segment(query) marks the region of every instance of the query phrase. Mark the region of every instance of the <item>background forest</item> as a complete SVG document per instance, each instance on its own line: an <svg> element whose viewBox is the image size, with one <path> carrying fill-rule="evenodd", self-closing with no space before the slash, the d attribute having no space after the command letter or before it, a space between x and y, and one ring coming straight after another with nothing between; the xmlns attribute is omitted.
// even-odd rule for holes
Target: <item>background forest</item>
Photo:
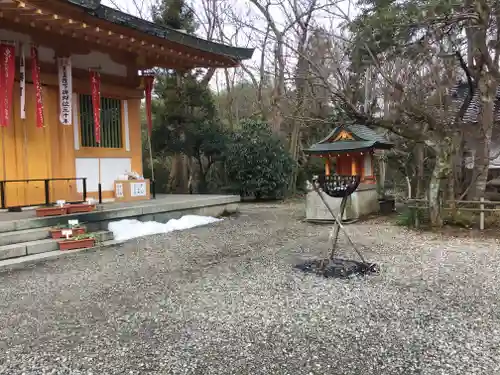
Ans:
<svg viewBox="0 0 500 375"><path fill-rule="evenodd" d="M277 198L302 192L306 177L323 171L321 160L308 159L303 150L326 135L337 125L348 122L362 123L387 136L395 145L394 150L379 155L379 165L385 165L385 178L379 178L381 195L389 193L404 197L426 197L429 203L428 221L437 227L443 224L442 201L495 197L496 169L490 169L491 161L497 158L497 89L500 78L500 5L490 0L468 0L464 2L425 0L363 0L356 2L317 0L250 0L234 3L230 0L164 0L152 2L114 1L116 7L162 24L218 42L256 48L255 58L236 69L185 71L158 71L154 89L151 152L158 192L175 193L208 193L231 192L258 198ZM150 149L144 132L145 176L151 177Z"/></svg>

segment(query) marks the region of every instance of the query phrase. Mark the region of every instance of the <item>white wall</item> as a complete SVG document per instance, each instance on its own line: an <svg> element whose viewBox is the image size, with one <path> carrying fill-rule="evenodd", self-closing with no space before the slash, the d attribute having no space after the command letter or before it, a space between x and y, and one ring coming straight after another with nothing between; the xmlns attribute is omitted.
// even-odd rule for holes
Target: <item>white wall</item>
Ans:
<svg viewBox="0 0 500 375"><path fill-rule="evenodd" d="M75 161L76 173L76 177L87 177L86 186L87 192L98 192L99 172L99 159L95 158L76 158ZM83 190L83 186L81 181L78 181L77 186L77 192L82 194Z"/></svg>
<svg viewBox="0 0 500 375"><path fill-rule="evenodd" d="M87 177L87 192L98 192L98 183L101 181L102 191L114 191L114 182L118 177L118 176L131 171L131 158L75 158L76 177ZM78 193L82 193L83 191L82 181L77 184L77 189Z"/></svg>
<svg viewBox="0 0 500 375"><path fill-rule="evenodd" d="M490 160L489 169L500 169L500 145L492 144L490 146ZM474 167L474 160L476 151L473 149L469 151L469 155L465 157L465 165L467 169L473 169Z"/></svg>

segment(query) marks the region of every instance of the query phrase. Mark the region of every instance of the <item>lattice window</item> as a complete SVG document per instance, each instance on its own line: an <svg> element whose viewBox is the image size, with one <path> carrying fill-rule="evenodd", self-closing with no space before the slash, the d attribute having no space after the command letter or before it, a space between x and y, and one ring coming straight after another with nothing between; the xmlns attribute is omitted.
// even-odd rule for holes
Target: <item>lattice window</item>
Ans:
<svg viewBox="0 0 500 375"><path fill-rule="evenodd" d="M114 99L101 97L101 143L99 146L95 141L95 132L93 116L92 99L90 95L79 95L79 108L81 143L82 147L120 148L123 148L122 133L122 126L121 103L120 99Z"/></svg>

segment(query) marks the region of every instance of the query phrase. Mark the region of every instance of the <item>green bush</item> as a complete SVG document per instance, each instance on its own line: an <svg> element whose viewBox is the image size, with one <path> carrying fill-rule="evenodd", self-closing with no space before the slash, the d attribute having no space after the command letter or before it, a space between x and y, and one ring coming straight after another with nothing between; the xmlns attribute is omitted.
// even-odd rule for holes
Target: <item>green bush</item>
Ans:
<svg viewBox="0 0 500 375"><path fill-rule="evenodd" d="M476 215L468 211L460 211L460 208L455 211L449 212L443 217L443 224L451 226L464 228L468 229L474 226L477 220Z"/></svg>
<svg viewBox="0 0 500 375"><path fill-rule="evenodd" d="M500 226L500 212L496 211L488 213L485 214L485 228L499 228ZM497 208L496 206L493 208Z"/></svg>
<svg viewBox="0 0 500 375"><path fill-rule="evenodd" d="M306 192L306 181L311 179L313 175L320 175L325 173L325 162L323 158L317 157L309 157L306 163L300 167L298 171L297 186L297 191L304 193Z"/></svg>
<svg viewBox="0 0 500 375"><path fill-rule="evenodd" d="M428 211L421 209L407 208L399 214L396 221L397 225L401 226L410 227L414 227L415 223L416 215L418 215L419 223L425 225L429 223Z"/></svg>
<svg viewBox="0 0 500 375"><path fill-rule="evenodd" d="M240 124L241 128L232 135L230 143L225 153L225 162L227 177L231 184L229 190L239 194L243 197L252 196L257 199L264 198L283 198L293 170L294 162L290 155L285 149L280 139L271 132L267 123L256 120L245 120Z"/></svg>
<svg viewBox="0 0 500 375"><path fill-rule="evenodd" d="M444 211L443 218L443 224L452 227L459 227L468 229L474 226L477 221L477 216L469 212L461 211L459 208L456 212ZM415 216L418 212L419 223L424 227L430 225L429 212L425 209L417 209L407 208L398 215L397 221L397 225L408 227L415 227Z"/></svg>
<svg viewBox="0 0 500 375"><path fill-rule="evenodd" d="M170 193L169 186L169 181L171 165L171 161L170 157L163 157L157 156L153 161L154 165L155 179L156 183L155 188L157 194L164 193ZM143 153L143 174L145 178L151 179L152 175L149 160L149 154Z"/></svg>

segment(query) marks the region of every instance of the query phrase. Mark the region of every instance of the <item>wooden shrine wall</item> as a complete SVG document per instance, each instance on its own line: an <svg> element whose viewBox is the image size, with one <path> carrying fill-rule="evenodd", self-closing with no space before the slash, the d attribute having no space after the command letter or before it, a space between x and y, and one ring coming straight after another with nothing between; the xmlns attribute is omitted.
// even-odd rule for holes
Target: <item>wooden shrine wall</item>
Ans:
<svg viewBox="0 0 500 375"><path fill-rule="evenodd" d="M47 85L47 80L42 77L45 124L45 128L36 128L35 113L35 96L34 87L28 82L26 86L26 120L21 120L20 114L19 81L14 88L14 92L11 124L5 128L0 128L0 180L40 179L53 178L80 177L76 175L75 158L130 158L132 169L138 173L142 173L142 155L140 117L140 98L128 99L123 97L118 91L114 92L109 90L101 92L103 96L120 98L127 99L129 151L125 149L125 142L121 149L92 148L75 147L75 139L74 124L67 126L60 124L59 120L58 89L57 85ZM40 204L45 201L44 181L27 183L19 182L6 184L5 198L7 206ZM52 198L63 199L70 201L81 199L81 194L77 193L76 182L50 182L50 193ZM113 191L104 191L104 198L113 197ZM53 83L57 84L57 77L53 77ZM122 104L122 118L125 116ZM122 128L122 137L126 133ZM95 192L88 196L97 196ZM72 109L78 112L78 107Z"/></svg>

